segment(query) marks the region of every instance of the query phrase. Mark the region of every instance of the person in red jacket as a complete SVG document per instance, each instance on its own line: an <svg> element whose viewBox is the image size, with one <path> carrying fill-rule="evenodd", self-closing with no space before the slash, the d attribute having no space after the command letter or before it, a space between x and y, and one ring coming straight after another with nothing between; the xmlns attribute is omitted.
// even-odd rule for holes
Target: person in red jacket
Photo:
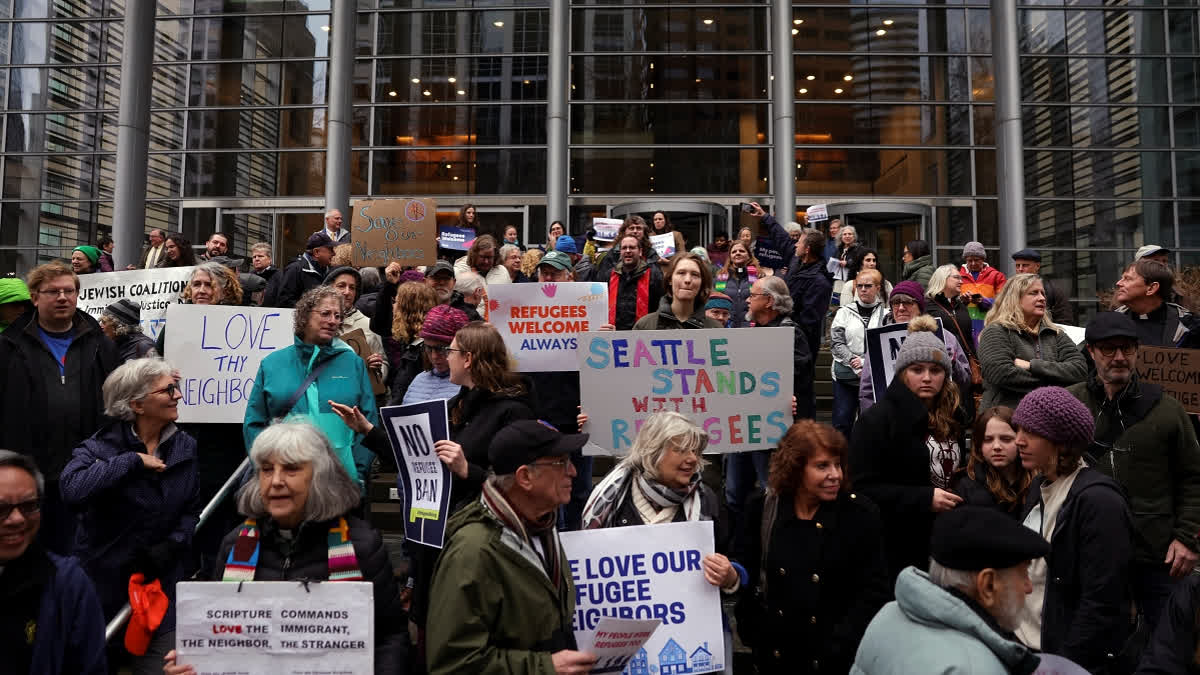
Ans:
<svg viewBox="0 0 1200 675"><path fill-rule="evenodd" d="M968 301L968 311L971 317L974 336L977 342L984 325L984 317L1007 280L1005 275L996 268L989 266L986 260L986 252L982 243L973 240L965 245L963 251L964 263L959 271L962 277L961 296Z"/></svg>

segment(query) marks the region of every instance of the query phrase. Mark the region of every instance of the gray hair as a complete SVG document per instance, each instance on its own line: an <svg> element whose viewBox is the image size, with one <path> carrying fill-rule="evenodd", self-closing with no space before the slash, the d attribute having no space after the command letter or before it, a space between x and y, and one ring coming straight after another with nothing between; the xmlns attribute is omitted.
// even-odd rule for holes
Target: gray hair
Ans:
<svg viewBox="0 0 1200 675"><path fill-rule="evenodd" d="M947 280L954 274L958 273L959 267L953 264L946 264L935 269L930 278L925 295L932 300L937 294L944 292Z"/></svg>
<svg viewBox="0 0 1200 675"><path fill-rule="evenodd" d="M786 284L783 279L777 276L769 276L761 279L761 287L764 292L768 294L772 301L772 309L782 315L790 315L794 308L794 304Z"/></svg>
<svg viewBox="0 0 1200 675"><path fill-rule="evenodd" d="M45 480L43 475L38 468L33 458L27 455L9 450L0 449L0 468L7 467L12 467L23 470L33 478L36 485L38 500L43 498L45 487Z"/></svg>
<svg viewBox="0 0 1200 675"><path fill-rule="evenodd" d="M378 269L374 267L365 267L359 270L362 286L360 290L362 294L373 292L379 289L382 284L382 280Z"/></svg>
<svg viewBox="0 0 1200 675"><path fill-rule="evenodd" d="M788 222L783 228L790 234L798 232L803 232L804 228L803 226L796 222Z"/></svg>
<svg viewBox="0 0 1200 675"><path fill-rule="evenodd" d="M335 208L329 210L324 214L324 218L328 218L335 212L344 217L344 215L340 209Z"/></svg>
<svg viewBox="0 0 1200 675"><path fill-rule="evenodd" d="M113 338L119 338L132 333L141 333L142 329L140 324L131 325L125 323L116 317L106 309L102 313L99 320L101 325L111 330Z"/></svg>
<svg viewBox="0 0 1200 675"><path fill-rule="evenodd" d="M663 454L669 451L669 446L673 445L680 451L694 451L701 454L707 446L709 437L706 431L692 423L689 418L680 413L672 411L657 412L648 417L636 435L629 453L620 463L632 471L645 474L649 479L658 480L657 468ZM702 469L708 464L701 456L698 468Z"/></svg>
<svg viewBox="0 0 1200 675"><path fill-rule="evenodd" d="M848 230L854 237L856 243L857 241L857 231L853 226L849 225L842 225L839 229L839 240Z"/></svg>
<svg viewBox="0 0 1200 675"><path fill-rule="evenodd" d="M480 275L474 272L467 272L456 274L454 290L460 292L466 297L477 291L485 287L485 281Z"/></svg>
<svg viewBox="0 0 1200 675"><path fill-rule="evenodd" d="M128 361L112 371L103 383L102 390L106 416L125 421L133 421L136 415L129 404L133 401L142 400L153 391L156 380L164 376L171 376L177 369L162 358L143 358Z"/></svg>
<svg viewBox="0 0 1200 675"><path fill-rule="evenodd" d="M326 436L316 427L302 418L294 417L270 426L259 434L249 452L255 474L254 478L243 485L237 496L238 511L249 518L264 518L269 515L257 476L263 463L269 461L287 464L302 464L311 463L313 471L307 499L304 505L302 520L317 522L326 521L343 515L360 504L361 491L336 456Z"/></svg>
<svg viewBox="0 0 1200 675"><path fill-rule="evenodd" d="M974 597L977 571L958 570L945 567L935 561L931 557L929 571L930 581L939 587L945 589L955 589Z"/></svg>
<svg viewBox="0 0 1200 675"><path fill-rule="evenodd" d="M203 272L209 276L214 286L219 290L220 304L227 304L231 289L229 279L231 275L237 274L224 265L220 263L209 261L197 264L188 280L188 286L190 286L192 281L198 273Z"/></svg>
<svg viewBox="0 0 1200 675"><path fill-rule="evenodd" d="M334 300L340 311L343 311L343 304L344 300L341 294L331 286L322 285L313 288L302 295L294 307L293 322L294 334L302 339L311 317L317 306L327 300Z"/></svg>
<svg viewBox="0 0 1200 675"><path fill-rule="evenodd" d="M252 252L260 250L265 250L268 255L270 255L272 249L271 245L266 242L260 242L255 243L251 245L249 250Z"/></svg>

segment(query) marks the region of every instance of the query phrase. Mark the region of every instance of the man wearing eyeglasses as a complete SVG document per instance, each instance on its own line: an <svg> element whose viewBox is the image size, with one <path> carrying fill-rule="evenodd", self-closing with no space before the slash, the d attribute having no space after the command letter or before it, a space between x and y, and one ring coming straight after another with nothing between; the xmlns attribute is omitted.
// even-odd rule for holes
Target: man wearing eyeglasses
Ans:
<svg viewBox="0 0 1200 675"><path fill-rule="evenodd" d="M1114 478L1126 491L1133 514L1136 546L1134 563L1131 572L1134 596L1152 631L1177 580L1190 574L1200 558L1197 534L1200 530L1200 446L1191 423L1182 405L1157 385L1139 381L1134 367L1139 347L1138 327L1127 313L1102 312L1089 323L1085 332L1086 347L1095 364L1090 379L1067 389L1088 407L1096 419L1094 441L1084 458L1088 465Z"/></svg>
<svg viewBox="0 0 1200 675"><path fill-rule="evenodd" d="M544 421L520 420L498 431L488 447L488 458L494 473L486 481L480 498L454 515L448 523L446 544L435 567L430 606L427 628L427 658L429 675L493 672L532 673L589 673L597 658L592 654L578 651L573 629L575 594L571 570L558 538L556 525L558 508L569 501L575 469L568 456L586 445L588 434L562 434Z"/></svg>
<svg viewBox="0 0 1200 675"><path fill-rule="evenodd" d="M56 262L35 267L26 278L34 308L17 319L0 336L0 446L30 455L45 472L47 488L42 508L41 540L48 550L65 555L73 548L75 516L64 507L58 485L59 474L71 458L73 448L94 433L106 421L101 390L104 381L121 361L115 344L104 335L97 321L78 308L79 278L64 263Z"/></svg>
<svg viewBox="0 0 1200 675"><path fill-rule="evenodd" d="M74 558L61 557L47 551L36 539L42 518L41 508L45 487L43 478L30 457L8 450L0 450L0 602L5 609L0 615L0 652L3 656L2 672L101 675L107 672L105 650L105 623L100 603L92 583Z"/></svg>

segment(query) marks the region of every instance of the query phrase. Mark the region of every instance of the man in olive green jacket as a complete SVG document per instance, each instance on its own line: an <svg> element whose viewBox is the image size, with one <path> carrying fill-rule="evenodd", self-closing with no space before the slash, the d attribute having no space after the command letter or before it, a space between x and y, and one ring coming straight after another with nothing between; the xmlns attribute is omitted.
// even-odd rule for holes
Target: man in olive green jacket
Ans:
<svg viewBox="0 0 1200 675"><path fill-rule="evenodd" d="M575 593L570 568L558 540L556 524L557 508L569 502L575 470L569 456L585 445L588 434L564 435L542 421L520 420L499 431L492 440L487 453L495 475L488 477L481 498L452 516L447 527L447 543L435 567L426 632L427 663L430 675L471 673L480 675L589 673L596 660L593 654L577 651L572 624L575 605ZM439 443L439 456L448 450Z"/></svg>
<svg viewBox="0 0 1200 675"><path fill-rule="evenodd" d="M1090 465L1115 479L1125 491L1133 514L1135 537L1135 561L1130 573L1134 594L1147 622L1154 628L1176 580L1191 573L1199 558L1197 536L1200 531L1200 449L1195 432L1182 405L1156 385L1139 381L1133 367L1138 347L1137 328L1130 316L1113 311L1098 314L1088 325L1084 340L1095 365L1090 379L1067 389L1096 415L1095 440L1084 459Z"/></svg>

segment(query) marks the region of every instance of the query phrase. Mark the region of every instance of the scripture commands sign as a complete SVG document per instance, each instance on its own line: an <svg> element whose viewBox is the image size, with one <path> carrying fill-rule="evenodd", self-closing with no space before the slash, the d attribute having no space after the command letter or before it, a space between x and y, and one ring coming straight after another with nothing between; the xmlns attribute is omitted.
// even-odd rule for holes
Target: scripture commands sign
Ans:
<svg viewBox="0 0 1200 675"><path fill-rule="evenodd" d="M98 319L107 306L121 299L129 299L139 305L142 332L155 339L165 324L167 307L177 303L192 274L194 267L177 267L90 274L79 276L80 286L78 305L79 309Z"/></svg>
<svg viewBox="0 0 1200 675"><path fill-rule="evenodd" d="M504 340L508 349L517 359L520 372L573 371L578 369L576 352L580 338L584 332L594 331L607 322L608 302L608 287L601 283L540 283L496 284L489 289L489 318Z"/></svg>
<svg viewBox="0 0 1200 675"><path fill-rule="evenodd" d="M358 200L354 202L351 224L351 240L353 249L353 266L358 267L382 267L395 260L405 266L432 265L437 259L436 203L430 199L406 199Z"/></svg>
<svg viewBox="0 0 1200 675"><path fill-rule="evenodd" d="M177 613L176 646L179 665L191 665L197 673L252 675L308 675L316 672L343 675L373 675L374 635L373 583L365 582L251 582L235 583L213 582L182 582L177 585Z"/></svg>
<svg viewBox="0 0 1200 675"><path fill-rule="evenodd" d="M790 411L793 388L792 351L794 334L792 327L768 328L593 332L582 335L578 351L582 411L590 417L585 428L595 445L619 455L627 453L640 426L651 413L667 410L683 413L710 435L706 452L723 453L774 448L792 423Z"/></svg>

